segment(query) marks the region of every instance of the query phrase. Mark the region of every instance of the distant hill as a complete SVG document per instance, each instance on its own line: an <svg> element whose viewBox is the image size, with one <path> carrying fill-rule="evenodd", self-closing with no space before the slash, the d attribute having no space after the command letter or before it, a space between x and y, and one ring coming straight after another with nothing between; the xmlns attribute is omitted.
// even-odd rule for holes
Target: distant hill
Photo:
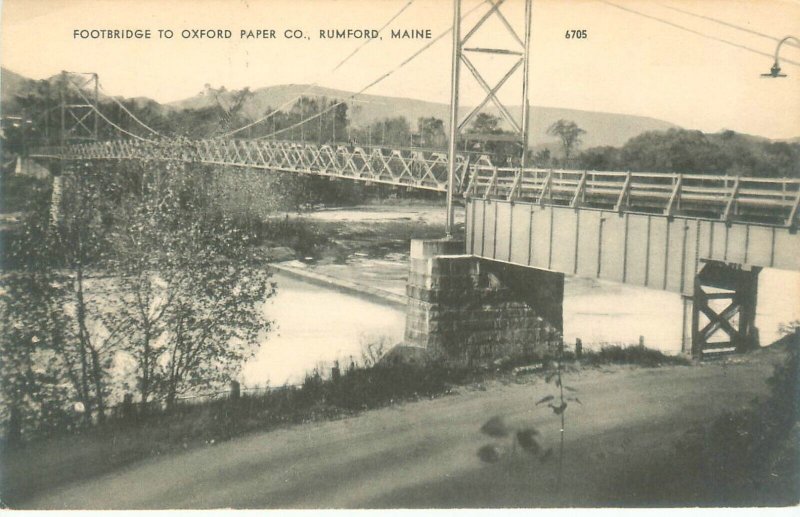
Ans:
<svg viewBox="0 0 800 517"><path fill-rule="evenodd" d="M28 78L0 66L0 104L3 114L16 114L18 108L16 96L26 94L32 90L34 86L38 81ZM136 107L141 109L148 107L159 112L165 112L171 110L168 106L162 105L151 99L146 97L137 97L126 100L133 101ZM99 94L100 103L111 102L108 96L101 91ZM52 84L59 80L60 74L56 74L45 80ZM86 81L86 76L81 76L75 75L75 82ZM121 96L114 96L118 99L125 99Z"/></svg>
<svg viewBox="0 0 800 517"><path fill-rule="evenodd" d="M0 68L0 110L3 114L7 114L6 109L12 105L16 94L24 92L27 84L30 80L5 68Z"/></svg>
<svg viewBox="0 0 800 517"><path fill-rule="evenodd" d="M647 131L665 130L676 126L666 121L640 116L537 106L533 106L530 115L531 128L530 141L531 146L554 143L556 139L546 134L547 127L560 118L574 121L587 132L583 139L583 148L605 145L618 146L624 144L628 139ZM389 117L405 116L414 127L419 117L437 117L447 122L450 108L445 104L405 98L362 94L355 97L350 112L350 118L355 126L362 126ZM314 86L289 84L273 86L256 89L243 106L244 114L254 119L264 115L267 109L279 107L304 92L309 96L336 99L347 99L354 93L346 91ZM216 104L218 95L223 103L231 100L235 92L215 93L207 88L203 92L190 98L170 103L171 108L179 109L208 107ZM518 116L521 108L517 106L509 108L513 115ZM499 116L495 108L488 111Z"/></svg>
<svg viewBox="0 0 800 517"><path fill-rule="evenodd" d="M546 133L547 128L558 119L573 120L586 131L581 149L599 146L621 146L631 138L649 131L663 131L677 126L667 121L641 116L550 107L533 106L530 115L531 131L529 144L535 150L548 148L558 155L559 149L557 140ZM437 117L447 122L450 110L446 104L406 98L361 94L350 101L349 116L354 126L363 126L385 118L405 116L414 128L419 117ZM244 114L253 119L263 116L269 108L276 108L290 101L301 94L332 99L346 100L353 96L352 92L316 86L290 84L265 87L253 90L251 96L243 105ZM168 112L216 106L218 99L223 103L232 103L233 97L239 92L213 90L207 86L202 92L189 98L174 102L162 104L146 97L131 98L139 109L147 109L154 113L167 114ZM35 81L15 73L5 68L0 68L0 111L5 114L17 114L16 96L25 93L31 89ZM516 116L521 107L510 107L511 112ZM784 141L793 142L800 141L799 137ZM488 109L492 114L500 115L495 109ZM109 101L101 92L101 101ZM47 79L53 82L59 75Z"/></svg>

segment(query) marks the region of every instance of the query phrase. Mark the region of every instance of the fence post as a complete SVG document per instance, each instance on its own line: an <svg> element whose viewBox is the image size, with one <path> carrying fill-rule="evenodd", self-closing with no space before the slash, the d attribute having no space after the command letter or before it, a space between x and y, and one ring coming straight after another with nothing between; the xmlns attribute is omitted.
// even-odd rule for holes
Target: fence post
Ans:
<svg viewBox="0 0 800 517"><path fill-rule="evenodd" d="M240 387L240 383L237 381L231 381L230 398L232 400L238 400L240 397L241 391Z"/></svg>
<svg viewBox="0 0 800 517"><path fill-rule="evenodd" d="M122 415L123 419L128 420L133 417L133 394L129 393L125 393L123 398L122 407Z"/></svg>
<svg viewBox="0 0 800 517"><path fill-rule="evenodd" d="M642 349L645 345L645 339L643 335L640 335L639 338L639 347L642 347Z"/></svg>

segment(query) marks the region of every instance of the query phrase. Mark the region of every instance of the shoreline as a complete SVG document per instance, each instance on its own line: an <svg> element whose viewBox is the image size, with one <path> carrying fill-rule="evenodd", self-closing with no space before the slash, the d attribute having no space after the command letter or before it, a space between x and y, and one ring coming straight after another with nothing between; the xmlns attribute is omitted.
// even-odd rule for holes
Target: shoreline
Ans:
<svg viewBox="0 0 800 517"><path fill-rule="evenodd" d="M305 268L300 268L291 266L286 263L273 263L268 266L276 271L301 280L324 287L329 288L352 295L365 298L375 302L405 310L407 303L407 297L383 289L372 287L309 270Z"/></svg>

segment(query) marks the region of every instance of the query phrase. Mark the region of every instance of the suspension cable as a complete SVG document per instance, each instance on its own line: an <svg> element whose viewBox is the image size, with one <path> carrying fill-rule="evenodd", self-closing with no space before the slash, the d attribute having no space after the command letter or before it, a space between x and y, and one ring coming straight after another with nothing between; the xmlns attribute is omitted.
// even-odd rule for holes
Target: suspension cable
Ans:
<svg viewBox="0 0 800 517"><path fill-rule="evenodd" d="M256 125L268 119L287 107L291 105L309 93L319 84L321 77L310 85L300 94L292 98L259 119L235 130L220 135L221 138L231 136ZM368 39L360 45L341 61L332 69L328 73L332 74L374 39ZM383 30L406 10L416 0L409 0L406 4L389 19L378 31L379 32Z"/></svg>
<svg viewBox="0 0 800 517"><path fill-rule="evenodd" d="M157 136L164 136L157 131L143 122L132 113L124 104L114 97L108 94L108 92L103 88L102 84L98 81L98 85L101 90L126 113L135 121L144 128L152 133Z"/></svg>
<svg viewBox="0 0 800 517"><path fill-rule="evenodd" d="M380 76L358 91L350 95L346 100L340 101L317 113L292 125L269 134L257 139L260 140L267 139L295 128L328 112L340 105L344 104L348 101L353 99L384 80L412 61L430 47L452 31L452 26L441 33L402 62L396 67ZM484 4L480 3L464 13L460 19L463 19Z"/></svg>
<svg viewBox="0 0 800 517"><path fill-rule="evenodd" d="M95 113L108 124L116 129L121 132L139 140L154 143L154 140L148 139L135 134L122 128L118 125L113 122L104 115L83 93L80 88L74 88L77 92L86 103L91 106Z"/></svg>

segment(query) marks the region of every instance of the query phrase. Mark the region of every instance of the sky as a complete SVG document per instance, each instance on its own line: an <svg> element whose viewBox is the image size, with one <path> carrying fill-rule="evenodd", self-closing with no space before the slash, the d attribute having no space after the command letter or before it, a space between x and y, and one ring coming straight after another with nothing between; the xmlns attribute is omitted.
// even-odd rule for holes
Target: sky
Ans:
<svg viewBox="0 0 800 517"><path fill-rule="evenodd" d="M378 29L408 4L407 0L67 0L3 0L0 24L0 64L13 71L40 80L63 70L98 73L105 92L128 97L146 96L165 103L198 94L206 84L230 89L255 88L279 84L309 84L356 91L390 71L431 40L390 39L389 29L430 29L434 38L452 25L452 0L413 0L382 33L382 39L369 42L336 71L335 65L365 42L357 39L323 40L318 35L320 29ZM800 36L800 0L533 0L529 97L532 105L643 115L710 132L728 129L776 138L800 137L800 66L783 61L782 66L788 77L779 79L760 78L772 66L777 40L787 35ZM365 93L450 102L451 38L449 34ZM74 29L151 29L151 40L86 40L73 38ZM512 40L499 20L494 16L469 43L475 46L507 47ZM490 83L502 76L510 62L508 56L482 57L472 58ZM461 105L474 105L482 100L482 90L462 66ZM462 13L471 11L462 24L465 33L490 6L483 0L463 0ZM231 29L232 39L182 39L182 29ZM504 103L520 105L521 68L498 94ZM522 0L507 0L500 9L521 34ZM275 29L276 39L243 40L238 36L241 29ZM780 58L800 63L800 47L791 42L782 46ZM309 38L287 39L282 36L285 30L302 30ZM586 39L565 38L567 30L586 30ZM158 39L157 29L174 30L173 39Z"/></svg>

